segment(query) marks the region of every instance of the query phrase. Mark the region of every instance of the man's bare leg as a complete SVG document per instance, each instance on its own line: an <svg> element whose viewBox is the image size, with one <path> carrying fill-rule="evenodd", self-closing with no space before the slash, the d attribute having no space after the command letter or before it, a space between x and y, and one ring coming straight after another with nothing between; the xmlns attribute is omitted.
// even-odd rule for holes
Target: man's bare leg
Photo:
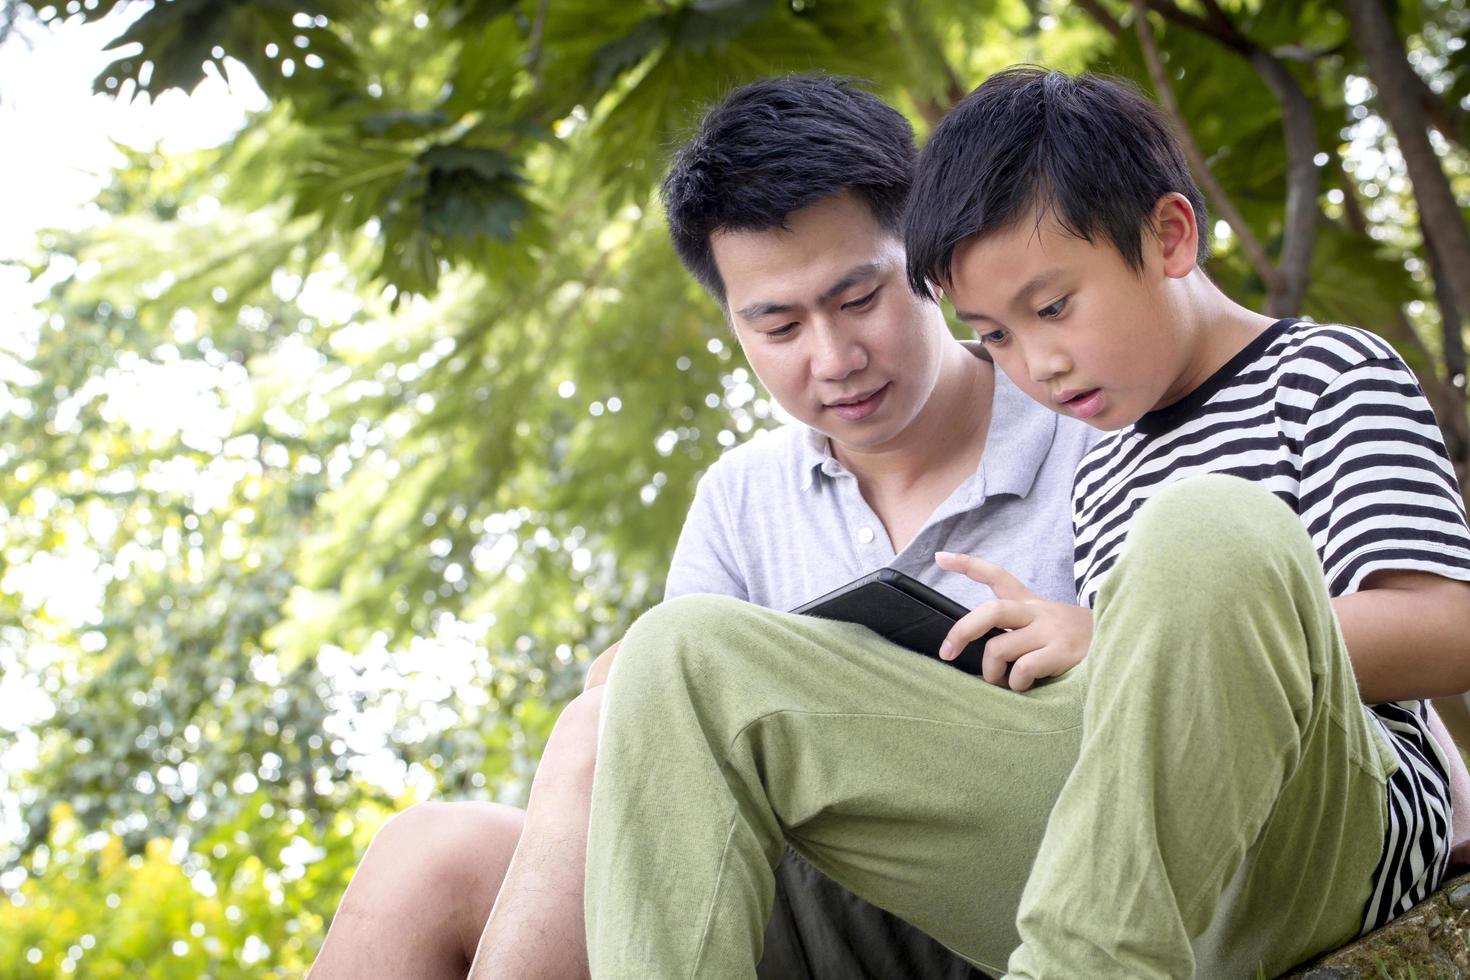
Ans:
<svg viewBox="0 0 1470 980"><path fill-rule="evenodd" d="M516 846L525 814L515 807L483 802L421 803L390 819L376 835L344 895L309 977L313 980L359 980L376 977L463 978ZM580 898L576 912L581 923Z"/></svg>
<svg viewBox="0 0 1470 980"><path fill-rule="evenodd" d="M470 971L471 980L569 980L588 977L583 908L586 843L599 714L603 688L597 686L571 701L558 720L534 777L524 827Z"/></svg>

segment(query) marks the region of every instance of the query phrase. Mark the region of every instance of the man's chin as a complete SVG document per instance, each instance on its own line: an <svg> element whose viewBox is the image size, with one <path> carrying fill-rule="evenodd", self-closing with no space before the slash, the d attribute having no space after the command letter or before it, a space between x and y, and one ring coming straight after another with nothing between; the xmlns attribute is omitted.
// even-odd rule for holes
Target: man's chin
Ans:
<svg viewBox="0 0 1470 980"><path fill-rule="evenodd" d="M892 426L867 423L848 425L826 425L816 428L826 436L835 450L839 449L853 452L868 453L879 451L889 446L899 434Z"/></svg>

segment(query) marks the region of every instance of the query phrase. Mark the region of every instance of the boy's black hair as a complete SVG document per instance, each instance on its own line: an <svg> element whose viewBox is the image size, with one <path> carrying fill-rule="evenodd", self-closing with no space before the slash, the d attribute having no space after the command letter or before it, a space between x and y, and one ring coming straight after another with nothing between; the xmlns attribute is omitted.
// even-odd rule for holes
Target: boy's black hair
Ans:
<svg viewBox="0 0 1470 980"><path fill-rule="evenodd" d="M921 295L930 295L929 282L946 284L951 280L954 249L966 239L991 234L1024 220L1052 215L1064 229L1090 242L1100 237L1112 243L1133 270L1142 269L1142 235L1157 201L1166 193L1177 192L1189 199L1199 230L1198 263L1208 259L1207 210L1182 152L1160 111L1130 83L1089 75L1073 76L1032 66L1015 66L995 74L959 103L936 128L919 157L905 221L905 240L910 286Z"/></svg>
<svg viewBox="0 0 1470 980"><path fill-rule="evenodd" d="M675 250L692 275L723 305L726 292L712 255L709 236L717 230L756 231L782 227L790 213L850 188L864 198L881 226L899 236L916 153L911 126L899 112L845 78L794 75L755 82L737 89L706 114L696 134L677 152L661 188Z"/></svg>

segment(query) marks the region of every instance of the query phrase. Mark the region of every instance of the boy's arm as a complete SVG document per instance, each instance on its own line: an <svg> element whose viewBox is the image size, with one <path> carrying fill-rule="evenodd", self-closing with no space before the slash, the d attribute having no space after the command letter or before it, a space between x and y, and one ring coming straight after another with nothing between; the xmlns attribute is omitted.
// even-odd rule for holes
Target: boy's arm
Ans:
<svg viewBox="0 0 1470 980"><path fill-rule="evenodd" d="M1339 359L1349 360L1313 399L1301 429L1302 465L1298 497L1301 514L1321 558L1333 604L1365 704L1457 694L1470 688L1470 532L1459 488L1434 415L1409 368L1381 341L1359 331L1336 333L1329 328L1313 359L1303 359L1303 373L1337 369ZM1282 417L1301 412L1302 391L1282 386ZM1367 347L1373 356L1353 361Z"/></svg>
<svg viewBox="0 0 1470 980"><path fill-rule="evenodd" d="M1369 704L1455 695L1470 690L1470 583L1453 580L1426 571L1384 570L1369 575L1359 592L1332 599L1363 701Z"/></svg>

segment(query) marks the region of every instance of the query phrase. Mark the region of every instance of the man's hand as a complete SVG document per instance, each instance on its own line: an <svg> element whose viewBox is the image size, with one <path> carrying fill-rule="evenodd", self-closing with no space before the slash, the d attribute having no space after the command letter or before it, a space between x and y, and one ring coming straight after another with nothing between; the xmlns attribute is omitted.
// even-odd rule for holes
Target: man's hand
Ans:
<svg viewBox="0 0 1470 980"><path fill-rule="evenodd" d="M621 640L615 642L594 660L587 672L584 682L584 690L588 690L606 683L613 661L616 656Z"/></svg>
<svg viewBox="0 0 1470 980"><path fill-rule="evenodd" d="M1038 599L1026 586L999 565L972 556L937 551L935 561L947 571L963 573L975 581L989 586L997 598L980 606L959 620L949 633L939 653L944 660L951 660L971 642L997 627L1009 631L986 642L982 665L982 677L991 684L1003 684L1009 666L1009 688L1025 692L1040 678L1060 675L1080 663L1086 656L1093 632L1093 613L1084 607Z"/></svg>

